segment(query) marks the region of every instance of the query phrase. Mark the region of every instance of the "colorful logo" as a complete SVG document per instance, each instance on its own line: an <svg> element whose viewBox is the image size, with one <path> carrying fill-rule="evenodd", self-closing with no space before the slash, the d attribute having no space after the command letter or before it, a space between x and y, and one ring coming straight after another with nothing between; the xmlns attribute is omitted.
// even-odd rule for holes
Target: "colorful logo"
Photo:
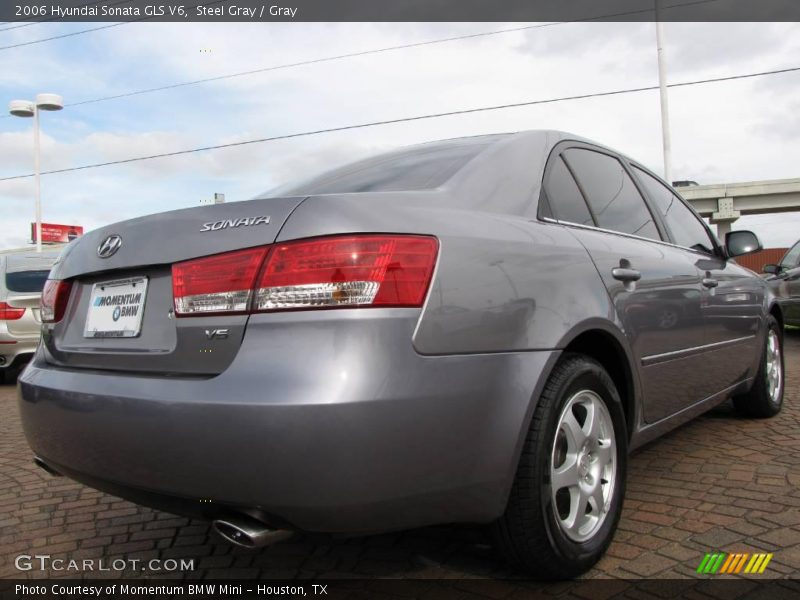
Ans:
<svg viewBox="0 0 800 600"><path fill-rule="evenodd" d="M760 574L764 572L773 555L772 553L733 553L729 554L723 553L706 553L696 572L702 574L737 574L741 573L750 574Z"/></svg>

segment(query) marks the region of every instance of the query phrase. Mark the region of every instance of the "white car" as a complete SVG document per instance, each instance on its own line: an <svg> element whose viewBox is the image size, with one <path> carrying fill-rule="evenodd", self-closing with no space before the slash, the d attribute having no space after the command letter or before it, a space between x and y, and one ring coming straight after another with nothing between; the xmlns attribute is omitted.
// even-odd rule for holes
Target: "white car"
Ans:
<svg viewBox="0 0 800 600"><path fill-rule="evenodd" d="M40 253L28 251L0 254L0 383L13 380L14 376L32 356L39 342L41 322L39 311L40 296L50 270L58 256L59 252L47 251Z"/></svg>

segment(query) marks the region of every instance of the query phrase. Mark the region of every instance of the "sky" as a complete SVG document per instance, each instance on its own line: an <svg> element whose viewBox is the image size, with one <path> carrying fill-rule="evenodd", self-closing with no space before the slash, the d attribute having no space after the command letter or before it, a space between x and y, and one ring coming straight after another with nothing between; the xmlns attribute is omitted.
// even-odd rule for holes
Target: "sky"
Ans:
<svg viewBox="0 0 800 600"><path fill-rule="evenodd" d="M66 108L61 112L42 113L42 169L49 170L211 145L461 109L658 85L654 23L567 23L294 67ZM638 159L660 174L663 170L659 99L657 90L371 127L53 175L42 176L43 222L83 225L87 230L132 217L198 205L223 192L228 201L249 199L268 189L373 153L409 144L459 136L542 128L568 131L595 140ZM521 23L129 23L116 27L0 51L0 100L31 99L39 92L61 93L66 104L232 73L429 40L520 27ZM800 72L671 89L669 95L674 180L689 179L702 184L800 178ZM671 83L800 66L800 23L664 23L667 76ZM34 212L34 182L32 178L0 181L0 249L26 245ZM0 179L33 171L32 120L0 115ZM768 247L787 247L800 237L800 212L741 217L733 229L753 229ZM0 47L98 27L99 23L39 23L11 29L0 23Z"/></svg>

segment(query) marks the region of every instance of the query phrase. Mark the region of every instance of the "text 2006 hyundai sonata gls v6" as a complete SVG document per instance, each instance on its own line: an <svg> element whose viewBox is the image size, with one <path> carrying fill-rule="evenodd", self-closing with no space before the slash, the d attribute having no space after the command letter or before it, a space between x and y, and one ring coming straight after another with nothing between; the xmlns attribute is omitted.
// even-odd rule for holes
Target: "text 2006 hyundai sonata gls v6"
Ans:
<svg viewBox="0 0 800 600"><path fill-rule="evenodd" d="M628 451L727 399L749 416L770 417L780 410L783 396L782 315L763 281L731 258L761 247L752 232L733 232L723 248L679 195L642 165L606 148L564 133L536 131L428 143L364 160L255 200L180 210L119 223L89 233L65 249L43 294L43 341L20 383L20 404L27 438L41 465L102 490L174 512L205 516L229 540L254 547L275 538L275 531L373 532L450 522L492 523L498 547L517 567L542 578L572 577L591 567L610 543L623 503Z"/></svg>

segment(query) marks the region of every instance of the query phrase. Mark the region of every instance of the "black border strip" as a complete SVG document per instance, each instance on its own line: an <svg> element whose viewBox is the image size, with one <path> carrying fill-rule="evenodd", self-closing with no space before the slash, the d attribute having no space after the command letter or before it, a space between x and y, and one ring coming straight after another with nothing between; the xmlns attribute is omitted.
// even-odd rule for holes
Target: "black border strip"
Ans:
<svg viewBox="0 0 800 600"><path fill-rule="evenodd" d="M88 580L74 579L0 580L0 597L4 600L19 599L58 600L87 598L156 600L167 599L215 599L312 598L329 600L350 599L429 599L468 598L580 599L705 598L735 598L739 600L766 598L773 600L793 599L800 596L800 579L769 579L755 575L736 578L705 576L695 579L622 580L614 579L596 579L546 583L520 579L336 579L314 580L194 580L144 579Z"/></svg>
<svg viewBox="0 0 800 600"><path fill-rule="evenodd" d="M181 22L495 22L636 21L707 22L800 21L800 3L793 0L505 0L499 1L467 0L288 0L281 2L261 0L191 0L184 2L173 0L9 0L0 3L0 20L14 24L34 21L67 22L123 22L138 21Z"/></svg>

